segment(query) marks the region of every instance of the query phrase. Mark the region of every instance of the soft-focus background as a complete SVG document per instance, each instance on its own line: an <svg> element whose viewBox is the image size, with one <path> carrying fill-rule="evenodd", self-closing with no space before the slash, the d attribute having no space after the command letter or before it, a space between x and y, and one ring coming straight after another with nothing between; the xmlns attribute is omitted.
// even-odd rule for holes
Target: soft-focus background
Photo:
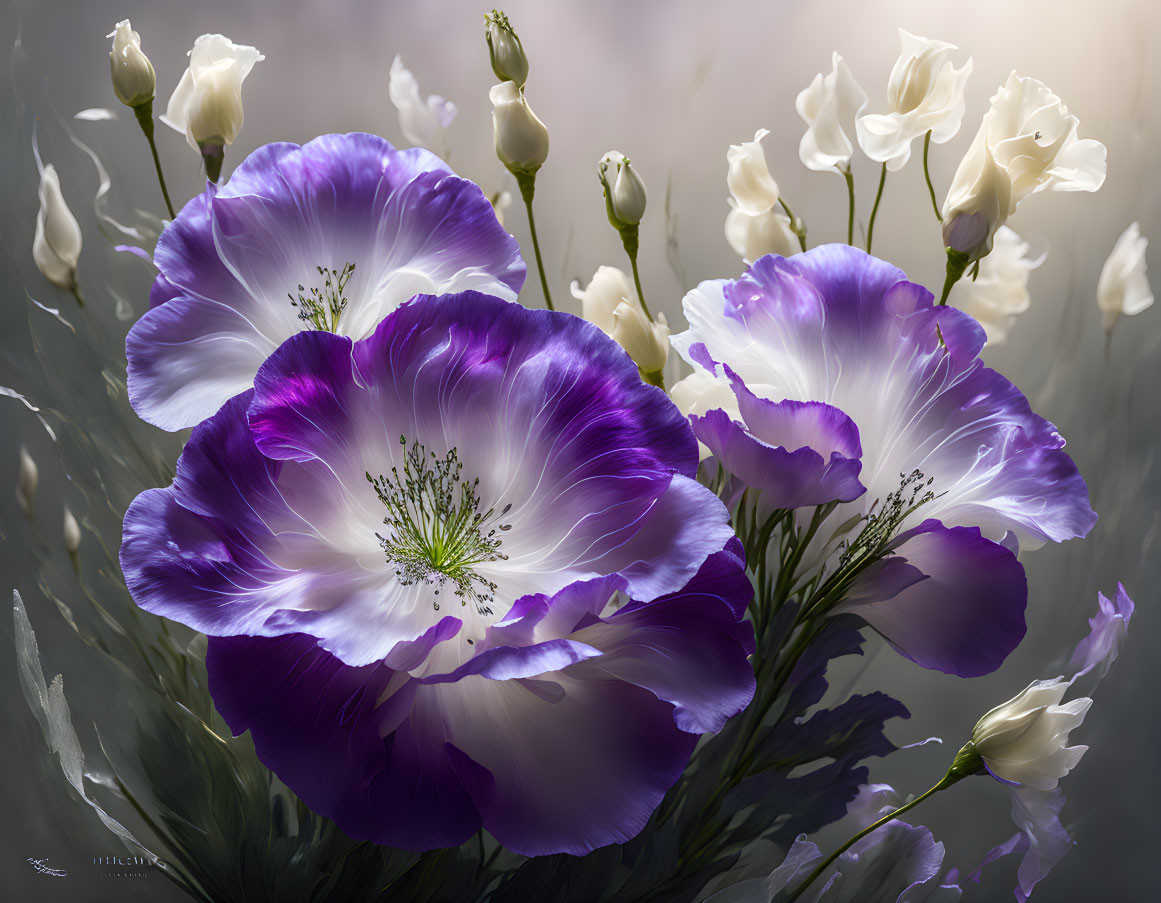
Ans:
<svg viewBox="0 0 1161 903"><path fill-rule="evenodd" d="M900 745L938 734L947 740L876 762L872 778L915 793L934 783L980 713L1037 678L1056 674L1095 606L1096 593L1123 581L1138 604L1130 640L1078 737L1092 749L1064 786L1077 847L1039 888L1035 899L1054 901L1153 899L1161 778L1155 753L1161 738L1158 578L1161 476L1153 464L1161 417L1161 306L1118 326L1107 351L1094 296L1100 267L1118 235L1134 219L1149 238L1154 284L1161 289L1161 113L1161 6L1153 0L979 0L975 3L603 0L572 3L514 0L506 6L532 60L527 96L552 133L552 151L537 184L537 215L555 297L574 310L567 286L605 264L625 266L617 236L607 225L594 167L613 147L631 156L651 191L642 234L642 275L650 303L680 329L682 293L701 279L736 275L742 266L724 240L726 148L765 126L770 167L815 244L845 235L846 197L840 177L806 171L796 156L802 129L793 98L840 51L869 95L871 110L884 109L887 74L898 52L897 27L955 43L975 60L963 130L951 143L933 148L931 169L940 199L992 93L1012 68L1044 80L1081 120L1080 134L1108 145L1109 177L1100 193L1038 195L1010 223L1022 236L1048 241L1048 261L1030 277L1033 303L1005 344L985 353L1066 436L1102 518L1089 539L1025 554L1030 590L1028 639L996 674L969 682L918 669L873 641L851 677L898 695L914 715L891 730ZM246 126L226 157L225 174L253 148L278 139L300 142L329 131L367 130L403 142L387 92L387 70L399 52L425 92L452 98L461 110L449 133L452 166L488 191L514 187L493 154L482 5L464 0L201 0L197 3L151 0L3 0L0 31L10 63L0 68L0 382L49 410L58 445L20 401L0 396L0 588L23 591L49 676L61 671L85 749L133 725L136 702L66 627L50 594L90 617L60 537L65 501L82 521L85 580L110 591L122 509L139 489L163 483L181 440L134 422L123 394L123 336L147 305L148 267L110 245L132 242L94 210L101 179L82 143L94 149L112 181L96 208L122 224L163 212L145 141L109 87L107 32L129 16L157 70L159 113L185 67L185 53L199 33L220 31L267 54L245 84ZM178 900L162 877L92 863L124 852L84 805L73 803L19 691L7 615L0 638L0 895L6 899ZM942 280L943 252L916 157L888 180L874 249L932 287ZM86 237L79 275L89 303L84 312L40 277L30 255L38 198L34 138L45 162L53 162ZM972 780L924 805L920 817L948 847L947 862L971 868L987 848L1011 835L1006 792L993 783ZM157 140L177 205L200 189L199 161L181 136L159 124ZM41 489L31 530L13 496L21 443L40 463ZM861 220L869 209L878 166L855 155ZM992 870L978 899L1008 899L1014 862ZM511 208L506 224L532 256L522 209ZM115 109L114 121L77 121L73 114L95 106ZM71 871L65 880L35 874L29 856ZM538 306L541 292L532 278L525 299ZM96 459L103 460L104 486L94 486Z"/></svg>

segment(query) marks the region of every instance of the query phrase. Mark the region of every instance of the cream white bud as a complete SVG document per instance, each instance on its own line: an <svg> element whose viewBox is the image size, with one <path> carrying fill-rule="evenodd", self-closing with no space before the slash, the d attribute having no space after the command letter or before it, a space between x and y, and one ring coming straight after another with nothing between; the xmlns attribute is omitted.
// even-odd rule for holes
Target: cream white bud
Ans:
<svg viewBox="0 0 1161 903"><path fill-rule="evenodd" d="M204 153L204 145L231 145L236 138L243 124L242 83L257 62L265 58L255 47L235 44L221 34L206 34L199 37L189 53L190 63L168 103L166 112L161 121L185 135L190 148Z"/></svg>
<svg viewBox="0 0 1161 903"><path fill-rule="evenodd" d="M1098 283L1097 294L1098 305L1102 313L1102 325L1108 333L1121 315L1133 316L1153 306L1154 297L1148 282L1145 257L1148 241L1140 232L1138 223L1133 222L1119 238L1102 268Z"/></svg>
<svg viewBox="0 0 1161 903"><path fill-rule="evenodd" d="M20 508L26 517L32 517L35 511L35 499L39 482L39 473L38 466L25 447L21 446L19 453L19 467L16 490L16 497Z"/></svg>
<svg viewBox="0 0 1161 903"><path fill-rule="evenodd" d="M50 164L45 166L41 174L39 189L40 206L36 222L33 246L33 258L39 270L48 281L59 287L71 290L76 288L77 270L82 244L82 235L79 225L64 200L55 168Z"/></svg>
<svg viewBox="0 0 1161 903"><path fill-rule="evenodd" d="M780 196L778 187L769 170L761 142L770 132L760 128L752 141L730 146L727 155L727 186L738 210L753 216L767 212L777 204Z"/></svg>
<svg viewBox="0 0 1161 903"><path fill-rule="evenodd" d="M856 81L848 66L839 54L833 53L832 58L832 71L826 75L820 74L796 97L796 110L808 128L800 142L799 153L803 164L812 170L844 172L849 169L854 147L846 131L861 113L867 102L866 94Z"/></svg>
<svg viewBox="0 0 1161 903"><path fill-rule="evenodd" d="M644 216L647 199L647 192L643 181L632 166L630 160L618 151L611 151L602 157L598 164L598 174L606 199L608 216L612 225L619 230L639 224Z"/></svg>
<svg viewBox="0 0 1161 903"><path fill-rule="evenodd" d="M667 360L670 330L663 314L658 314L656 322L651 323L640 310L628 301L620 301L613 313L612 338L621 345L641 371L645 373L655 373L661 371Z"/></svg>
<svg viewBox="0 0 1161 903"><path fill-rule="evenodd" d="M1059 781L1076 765L1087 750L1085 746L1066 747L1069 732L1081 724L1093 700L1084 697L1061 704L1064 695L1072 681L1056 678L1048 681L1035 681L1017 696L986 713L973 728L972 745L991 774L999 779L1046 791L1055 789Z"/></svg>
<svg viewBox="0 0 1161 903"><path fill-rule="evenodd" d="M130 20L126 19L117 23L115 31L106 37L114 39L110 55L111 75L115 95L124 104L130 107L136 107L149 102L154 98L156 79L153 66L140 48L140 35L131 29Z"/></svg>
<svg viewBox="0 0 1161 903"><path fill-rule="evenodd" d="M446 130L457 113L456 105L437 95L431 95L424 100L421 96L416 78L404 65L400 56L396 55L390 69L388 91L389 97L398 112L400 127L405 137L412 145L425 148L442 157L446 157L448 151L445 135Z"/></svg>
<svg viewBox="0 0 1161 903"><path fill-rule="evenodd" d="M505 81L490 88L489 97L493 105L493 117L495 148L498 157L511 172L529 175L535 173L545 162L549 149L549 133L543 122L534 114L516 83L512 81Z"/></svg>
<svg viewBox="0 0 1161 903"><path fill-rule="evenodd" d="M486 27L485 36L488 44L491 64L494 74L502 81L513 81L521 90L526 83L529 69L528 61L521 42L504 13L494 10L491 16L485 16Z"/></svg>
<svg viewBox="0 0 1161 903"><path fill-rule="evenodd" d="M65 548L69 555L75 557L78 552L81 539L81 533L79 525L75 517L67 505L65 505L63 513L63 539Z"/></svg>

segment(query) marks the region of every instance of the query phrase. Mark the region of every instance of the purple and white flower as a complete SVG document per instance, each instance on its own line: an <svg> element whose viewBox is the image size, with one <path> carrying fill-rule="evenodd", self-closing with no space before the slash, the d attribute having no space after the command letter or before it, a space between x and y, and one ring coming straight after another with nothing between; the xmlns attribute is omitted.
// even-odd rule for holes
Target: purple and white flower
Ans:
<svg viewBox="0 0 1161 903"><path fill-rule="evenodd" d="M127 512L120 562L137 604L211 635L208 664L214 701L234 731L251 730L259 756L313 808L356 837L415 850L459 844L482 826L507 847L523 853L583 852L636 835L686 764L699 734L715 730L751 700L753 633L741 617L752 591L723 505L694 479L698 449L687 423L661 391L643 384L629 358L595 326L567 314L531 310L473 292L415 299L392 313L364 340L314 330L291 337L261 366L253 385L193 431L170 488L145 491Z"/></svg>
<svg viewBox="0 0 1161 903"><path fill-rule="evenodd" d="M384 139L367 134L325 135L302 146L288 143L270 144L250 154L221 189L208 184L206 192L190 201L161 235L153 258L159 272L150 294L151 308L131 330L127 339L129 397L134 409L146 421L169 431L192 426L214 413L227 400L250 387L262 362L287 338L303 330L324 330L357 340L368 336L387 314L414 295L476 290L514 301L526 274L516 241L501 228L486 197L475 184L457 177L441 160L423 149L396 150Z"/></svg>
<svg viewBox="0 0 1161 903"><path fill-rule="evenodd" d="M673 338L674 347L692 364L704 394L708 374L719 397L724 386L733 390L740 410L691 418L698 438L720 461L728 461L765 493L782 469L796 460L820 490L836 475L829 499L814 494L806 503L841 502L828 522L855 526L844 533L818 536L806 566L830 565L872 537L892 554L863 573L843 604L832 610L856 612L906 655L924 666L968 676L994 670L1023 637L1027 582L1013 550L1085 535L1095 521L1084 483L1052 424L1034 414L1016 387L978 360L985 333L966 313L933 305L932 295L893 266L848 246L830 245L788 258L762 257L738 279L705 282L685 297L684 310L691 329ZM866 492L857 493L851 482L855 474ZM773 505L800 501L775 495ZM801 426L810 413L812 434Z"/></svg>

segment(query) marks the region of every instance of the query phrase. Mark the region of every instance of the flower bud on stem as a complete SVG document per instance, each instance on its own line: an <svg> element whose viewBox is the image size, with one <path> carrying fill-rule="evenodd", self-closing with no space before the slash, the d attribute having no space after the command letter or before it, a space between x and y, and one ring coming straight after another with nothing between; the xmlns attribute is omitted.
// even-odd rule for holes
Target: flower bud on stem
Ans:
<svg viewBox="0 0 1161 903"><path fill-rule="evenodd" d="M135 116L149 144L158 180L171 221L177 217L168 192L154 136L153 105L151 99L132 107Z"/></svg>
<svg viewBox="0 0 1161 903"><path fill-rule="evenodd" d="M861 839L905 813L936 793L949 787L963 779L984 770L983 760L970 741L961 748L945 776L935 785L924 793L873 823L853 836L819 864L795 891L786 899L786 903L792 903L799 898L814 881L818 879L835 860Z"/></svg>

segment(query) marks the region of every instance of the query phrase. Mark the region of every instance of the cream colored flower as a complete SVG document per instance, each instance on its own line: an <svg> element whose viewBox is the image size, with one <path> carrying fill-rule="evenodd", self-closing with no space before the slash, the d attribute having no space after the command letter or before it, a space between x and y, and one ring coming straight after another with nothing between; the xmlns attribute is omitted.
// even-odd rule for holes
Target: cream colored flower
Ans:
<svg viewBox="0 0 1161 903"><path fill-rule="evenodd" d="M969 260L980 259L992 249L993 236L1026 197L1041 191L1095 191L1102 185L1106 172L1106 149L1099 141L1077 137L1078 120L1042 82L1012 73L994 96L975 137L955 175L943 207L944 241L949 248L969 255Z"/></svg>
<svg viewBox="0 0 1161 903"><path fill-rule="evenodd" d="M1061 700L1072 682L1061 677L1045 681L1035 681L1017 696L990 711L981 718L973 730L972 743L990 773L999 779L1044 791L1055 789L1059 781L1076 765L1087 750L1085 746L1066 747L1069 732L1081 724L1093 700L1084 696L1061 705Z"/></svg>
<svg viewBox="0 0 1161 903"><path fill-rule="evenodd" d="M406 139L413 145L428 149L440 156L446 157L448 151L445 134L447 128L458 112L456 105L437 95L431 95L425 101L421 98L418 83L414 76L404 65L400 56L396 55L390 69L388 90L389 98L397 110L401 130Z"/></svg>
<svg viewBox="0 0 1161 903"><path fill-rule="evenodd" d="M189 146L201 153L204 145L231 145L236 138L243 124L242 83L257 62L265 58L255 47L235 44L222 34L205 34L197 38L189 54L190 62L171 97L161 121L185 135Z"/></svg>
<svg viewBox="0 0 1161 903"><path fill-rule="evenodd" d="M732 419L740 422L742 418L738 406L737 398L728 381L717 377L709 371L699 368L673 385L669 391L670 398L686 418L703 415L711 410L720 409L725 411ZM708 447L698 441L699 459L704 460L712 454Z"/></svg>
<svg viewBox="0 0 1161 903"><path fill-rule="evenodd" d="M659 313L655 322L650 322L637 306L627 300L622 300L613 312L614 323L611 336L625 351L642 372L651 374L661 371L668 357L670 331L664 314Z"/></svg>
<svg viewBox="0 0 1161 903"><path fill-rule="evenodd" d="M139 34L131 29L130 20L126 19L117 23L115 31L106 37L113 38L113 45L110 54L111 75L115 95L124 104L130 107L137 107L154 99L156 78L154 68L145 54L141 51Z"/></svg>
<svg viewBox="0 0 1161 903"><path fill-rule="evenodd" d="M803 164L813 170L843 172L848 171L854 147L845 129L852 126L867 103L867 95L855 80L848 66L838 52L832 55L832 71L827 75L818 74L807 88L797 95L796 110L808 127L800 143L799 153Z"/></svg>
<svg viewBox="0 0 1161 903"><path fill-rule="evenodd" d="M951 139L959 130L965 110L964 87L972 69L971 58L957 70L951 62L951 53L957 49L954 45L917 36L899 28L902 51L891 72L888 85L888 112L883 114L866 114L855 120L859 145L871 160L886 163L888 170L897 171L909 161L913 141L931 131L933 143L942 143Z"/></svg>
<svg viewBox="0 0 1161 903"><path fill-rule="evenodd" d="M33 258L39 270L49 282L59 287L72 290L76 287L77 269L82 246L82 234L77 221L64 200L55 167L50 164L44 167L40 177L39 194L40 206L36 221L33 248Z"/></svg>
<svg viewBox="0 0 1161 903"><path fill-rule="evenodd" d="M748 214L741 209L732 197L729 201L731 209L725 220L725 236L732 249L747 262L751 263L764 255L772 253L788 257L800 250L797 237L793 231L790 219L780 209L771 209L756 215Z"/></svg>
<svg viewBox="0 0 1161 903"><path fill-rule="evenodd" d="M984 329L990 345L1004 342L1018 315L1026 311L1030 304L1028 285L1030 272L1042 264L1047 254L1030 255L1031 245L1006 225L996 231L992 252L980 261L979 275L975 280L965 279L957 283L952 291L951 302L957 307L974 317Z"/></svg>
<svg viewBox="0 0 1161 903"><path fill-rule="evenodd" d="M612 336L615 322L615 311L622 301L628 301L635 309L640 310L640 306L632 283L628 275L618 268L610 266L600 266L586 287L582 290L575 280L570 287L573 297L582 302L582 317L595 325L608 335Z"/></svg>
<svg viewBox="0 0 1161 903"><path fill-rule="evenodd" d="M644 216L647 200L647 193L643 180L631 164L630 160L618 151L611 151L602 157L598 164L598 176L606 197L608 215L611 223L618 229L639 224Z"/></svg>
<svg viewBox="0 0 1161 903"><path fill-rule="evenodd" d="M779 200L779 189L769 170L761 142L770 132L765 129L759 129L752 140L738 145L731 145L727 153L727 186L738 210L752 216L768 212Z"/></svg>
<svg viewBox="0 0 1161 903"><path fill-rule="evenodd" d="M1098 281L1097 298L1104 328L1108 333L1121 315L1131 316L1138 314L1152 306L1154 298L1148 282L1145 256L1149 240L1140 234L1138 223L1133 222L1118 239L1103 267Z"/></svg>
<svg viewBox="0 0 1161 903"><path fill-rule="evenodd" d="M510 171L531 174L536 172L546 160L549 149L549 133L543 122L534 114L516 83L510 80L491 87L489 94L493 107L493 117L495 148L498 157Z"/></svg>

